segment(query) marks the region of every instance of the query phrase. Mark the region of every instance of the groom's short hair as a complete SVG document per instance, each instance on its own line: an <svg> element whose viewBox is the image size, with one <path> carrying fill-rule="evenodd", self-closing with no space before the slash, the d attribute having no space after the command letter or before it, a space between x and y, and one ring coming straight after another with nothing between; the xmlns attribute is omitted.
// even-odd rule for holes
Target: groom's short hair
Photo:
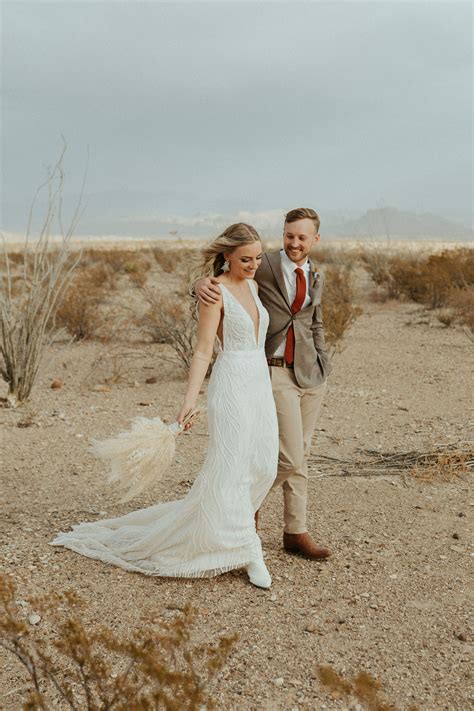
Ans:
<svg viewBox="0 0 474 711"><path fill-rule="evenodd" d="M312 220L315 226L317 234L319 233L320 223L320 218L317 212L310 208L296 208L288 212L285 217L285 224L289 223L294 222L301 219L308 218Z"/></svg>

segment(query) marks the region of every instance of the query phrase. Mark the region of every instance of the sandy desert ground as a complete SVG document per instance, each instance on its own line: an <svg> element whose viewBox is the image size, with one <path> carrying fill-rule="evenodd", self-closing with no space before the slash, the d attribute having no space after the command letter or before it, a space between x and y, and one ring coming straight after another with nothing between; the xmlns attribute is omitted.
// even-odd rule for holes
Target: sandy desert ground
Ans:
<svg viewBox="0 0 474 711"><path fill-rule="evenodd" d="M205 418L180 440L178 455L168 478L129 505L118 505L104 481L102 466L86 450L89 437L102 438L125 428L138 414L174 419L185 385L177 368L160 360L161 346L147 345L127 366L128 379L100 392L103 375L96 358L108 348L96 342L58 345L49 350L30 404L18 410L0 410L2 433L2 567L17 580L23 597L32 592L69 588L77 589L88 605L87 617L127 633L147 607L191 602L198 610L197 638L203 640L234 631L240 633L234 652L211 688L221 711L303 711L363 708L355 702L330 696L318 683L317 665L328 665L347 676L365 670L380 680L385 698L402 710L413 704L426 711L467 710L473 703L469 573L473 553L469 527L474 504L474 494L466 477L426 482L412 476L350 469L347 475L342 464L317 461L322 456L355 460L359 449L401 452L428 450L439 444L462 443L472 439L471 343L461 329L445 328L419 306L409 303L370 303L366 282L360 282L356 298L364 310L345 338L343 351L336 354L327 397L313 444L309 501L310 529L318 541L333 548L333 558L323 565L287 555L282 548L281 497L275 493L261 515L261 536L274 583L270 592L253 588L241 570L212 579L189 581L141 577L47 545L56 532L80 521L118 515L129 510L183 496L198 471L206 449L207 435ZM11 658L1 652L0 709L20 709L24 675ZM61 390L50 389L55 377L65 382ZM152 375L158 377L155 384L144 383ZM18 426L30 416L31 427Z"/></svg>

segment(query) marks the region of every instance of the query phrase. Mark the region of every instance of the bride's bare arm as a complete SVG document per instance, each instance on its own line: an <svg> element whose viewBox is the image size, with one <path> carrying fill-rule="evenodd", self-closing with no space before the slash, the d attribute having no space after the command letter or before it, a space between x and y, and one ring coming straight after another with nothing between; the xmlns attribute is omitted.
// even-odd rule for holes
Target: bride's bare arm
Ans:
<svg viewBox="0 0 474 711"><path fill-rule="evenodd" d="M214 277L205 277L207 278L202 278L196 281L194 288L195 294L199 301L204 304L214 304L220 302L221 294L218 284L218 280Z"/></svg>
<svg viewBox="0 0 474 711"><path fill-rule="evenodd" d="M207 372L208 367L212 357L215 339L221 318L222 306L222 297L219 290L219 300L214 304L203 306L199 305L199 316L196 347L192 359L189 373L187 389L183 403L177 418L178 422L182 422L184 418L191 410L195 408L199 392Z"/></svg>

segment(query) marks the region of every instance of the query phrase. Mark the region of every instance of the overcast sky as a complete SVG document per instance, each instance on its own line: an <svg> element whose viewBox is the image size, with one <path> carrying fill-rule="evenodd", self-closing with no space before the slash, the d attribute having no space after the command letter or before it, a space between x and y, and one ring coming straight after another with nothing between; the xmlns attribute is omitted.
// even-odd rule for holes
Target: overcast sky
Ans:
<svg viewBox="0 0 474 711"><path fill-rule="evenodd" d="M471 85L472 81L471 2L337 2L143 2L139 1L3 2L2 9L2 226L11 232L24 228L27 207L47 165L59 154L62 133L68 142L66 165L70 193L76 192L90 151L85 212L80 233L154 234L177 224L187 229L216 215L276 219L283 211L299 205L312 206L324 214L360 215L369 208L387 204L418 212L429 211L470 225L472 182Z"/></svg>

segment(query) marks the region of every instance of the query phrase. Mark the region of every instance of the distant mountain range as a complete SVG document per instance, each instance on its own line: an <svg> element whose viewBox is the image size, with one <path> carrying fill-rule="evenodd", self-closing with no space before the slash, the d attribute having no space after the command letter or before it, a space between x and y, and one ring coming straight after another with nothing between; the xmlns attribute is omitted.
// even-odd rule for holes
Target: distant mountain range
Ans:
<svg viewBox="0 0 474 711"><path fill-rule="evenodd" d="M431 213L420 214L402 211L394 207L386 207L384 208L370 209L359 218L338 220L336 216L331 217L324 225L324 232L326 236L354 238L415 238L419 239L430 238L469 240L474 238L474 232L463 225Z"/></svg>
<svg viewBox="0 0 474 711"><path fill-rule="evenodd" d="M228 225L234 222L243 221L254 225L264 239L280 238L285 211L284 207L264 210L200 212L184 215L180 214L180 200L176 197L170 202L169 196L126 190L93 193L85 198L83 215L76 230L76 236L147 238L184 239L198 237L209 239L218 234ZM325 209L321 206L321 233L324 238L353 239L431 239L467 241L474 239L473 230L460 223L429 213L417 213L401 210L395 207L383 207L368 210L361 216ZM154 205L167 204L171 211L149 210ZM18 230L7 224L3 226L5 234L18 234ZM42 217L43 210L38 210L37 217Z"/></svg>
<svg viewBox="0 0 474 711"><path fill-rule="evenodd" d="M112 213L98 217L97 221L92 217L86 221L91 227L95 224L94 232L134 235L138 236L203 237L209 238L219 233L226 226L234 222L243 221L254 225L264 238L280 237L285 209L271 209L264 211L244 211L232 213L197 213L189 216L167 215L160 213L150 214L143 211L116 219ZM369 210L359 217L344 215L334 211L321 212L322 223L321 232L325 238L378 239L432 239L465 240L473 239L474 232L462 224L430 213L421 214L400 210L395 207L384 207Z"/></svg>

